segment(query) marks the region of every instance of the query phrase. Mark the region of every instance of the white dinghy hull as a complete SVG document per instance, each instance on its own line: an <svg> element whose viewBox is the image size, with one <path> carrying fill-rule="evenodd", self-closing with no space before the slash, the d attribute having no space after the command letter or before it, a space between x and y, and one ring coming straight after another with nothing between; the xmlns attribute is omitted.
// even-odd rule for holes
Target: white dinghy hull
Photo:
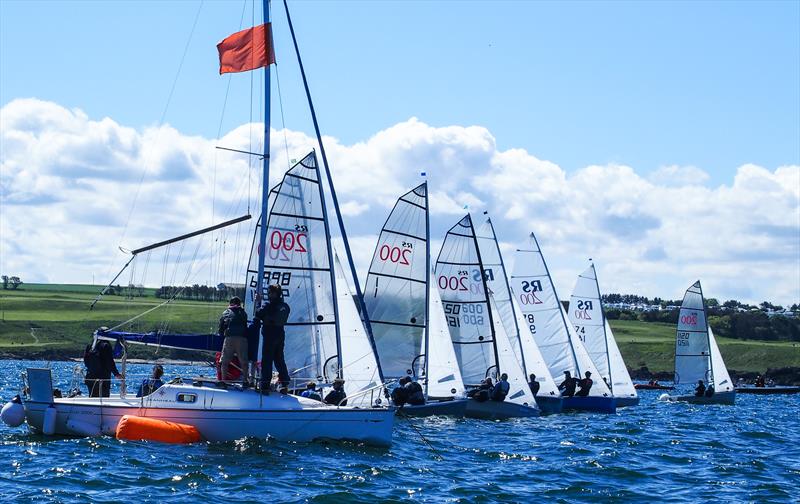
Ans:
<svg viewBox="0 0 800 504"><path fill-rule="evenodd" d="M205 386L177 385L165 385L148 397L123 399L118 396L107 398L59 398L52 401L57 413L54 434L67 436L114 435L119 421L126 414L195 426L205 441L218 442L231 441L245 437L272 438L283 441L307 442L317 440L350 440L380 446L391 446L394 410L389 408L362 408L330 406L320 402L291 395L272 394L264 397L252 390L222 389ZM24 403L28 425L36 432L43 432L45 412L51 402L29 400Z"/></svg>

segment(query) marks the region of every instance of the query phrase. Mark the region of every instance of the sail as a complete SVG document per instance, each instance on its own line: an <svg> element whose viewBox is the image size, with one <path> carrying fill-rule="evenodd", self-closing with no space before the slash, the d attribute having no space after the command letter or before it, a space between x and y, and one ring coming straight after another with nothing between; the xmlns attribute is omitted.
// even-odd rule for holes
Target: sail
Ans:
<svg viewBox="0 0 800 504"><path fill-rule="evenodd" d="M686 292L680 310L676 336L675 359L675 373L674 380L676 384L690 384L700 380L710 383L711 365L709 336L704 301L700 282L696 281Z"/></svg>
<svg viewBox="0 0 800 504"><path fill-rule="evenodd" d="M250 256L246 272L245 287L245 298L243 301L244 307L248 314L248 318L252 319L257 308L256 303L257 286L256 281L257 277L258 253L258 244L262 223L262 216L259 216L254 229L253 239L251 243ZM271 209L273 205L280 188L280 183L270 190L269 195L268 209Z"/></svg>
<svg viewBox="0 0 800 504"><path fill-rule="evenodd" d="M716 392L733 391L735 388L721 355L720 351L712 330L709 325L709 336L714 383Z"/></svg>
<svg viewBox="0 0 800 504"><path fill-rule="evenodd" d="M493 318L494 335L499 373L506 373L509 385L509 392L504 401L523 405L533 408L538 408L518 358L512 347L509 336L499 316ZM490 307L493 313L497 313L497 306L493 295L489 293Z"/></svg>
<svg viewBox="0 0 800 504"><path fill-rule="evenodd" d="M285 328L286 334L285 356L291 377L298 380L315 379L322 381L333 381L338 366L337 334L330 246L320 176L316 156L312 152L286 172L281 183L275 190L268 218L264 272L264 289L272 283L282 286L285 301L291 308L290 316ZM257 250L247 272L247 286L252 291L257 286Z"/></svg>
<svg viewBox="0 0 800 504"><path fill-rule="evenodd" d="M407 375L422 376L425 370L413 368L425 362L420 357L425 351L424 337L426 324L427 284L428 274L427 184L423 183L398 199L382 229L371 261L364 292L364 300L370 320L374 339L385 377L396 379Z"/></svg>
<svg viewBox="0 0 800 504"><path fill-rule="evenodd" d="M476 231L476 235L485 277L486 283L493 295L497 309L497 313L508 335L513 350L526 376L533 373L540 384L540 395L559 396L557 385L551 375L536 343L528 330L520 331L521 326L524 330L527 325L522 318L522 314L513 297L507 279L507 274L491 220L487 217L486 221Z"/></svg>
<svg viewBox="0 0 800 504"><path fill-rule="evenodd" d="M589 396L611 396L610 391L573 328L568 322L568 317L558 297L544 259L535 237L532 232L529 249L521 249L516 252L514 270L510 278L512 293L519 303L526 326L533 336L550 371L551 376L557 381L563 379L564 372L569 371L574 377L583 377L586 371L590 371L593 377L594 385L590 391Z"/></svg>
<svg viewBox="0 0 800 504"><path fill-rule="evenodd" d="M595 267L592 263L577 279L570 301L568 313L570 322L604 380L609 384L613 395L619 397L636 397L637 394L610 327L604 315Z"/></svg>
<svg viewBox="0 0 800 504"><path fill-rule="evenodd" d="M496 370L496 361L492 325L487 294L484 285L479 253L476 243L471 217L467 215L448 231L436 262L436 280L449 329L464 383L468 386L478 385L486 377Z"/></svg>
<svg viewBox="0 0 800 504"><path fill-rule="evenodd" d="M428 357L426 382L428 398L447 398L452 397L459 398L465 396L465 390L456 356L438 289L432 282L430 288L430 301Z"/></svg>
<svg viewBox="0 0 800 504"><path fill-rule="evenodd" d="M344 388L348 398L348 406L370 407L377 399L382 397L381 379L378 364L366 330L358 312L355 299L348 285L343 268L336 255L335 260L336 283L341 341L341 358L342 366L341 375L345 380ZM370 389L370 393L361 393Z"/></svg>

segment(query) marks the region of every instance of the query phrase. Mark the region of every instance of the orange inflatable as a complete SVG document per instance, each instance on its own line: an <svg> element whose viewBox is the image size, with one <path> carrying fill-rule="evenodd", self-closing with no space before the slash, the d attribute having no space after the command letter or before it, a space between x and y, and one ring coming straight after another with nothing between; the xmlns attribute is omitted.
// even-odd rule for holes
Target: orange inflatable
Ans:
<svg viewBox="0 0 800 504"><path fill-rule="evenodd" d="M201 441L201 435L194 426L150 418L134 416L135 415L124 415L120 420L116 429L116 438L128 440L142 440L155 441L167 443L192 443Z"/></svg>

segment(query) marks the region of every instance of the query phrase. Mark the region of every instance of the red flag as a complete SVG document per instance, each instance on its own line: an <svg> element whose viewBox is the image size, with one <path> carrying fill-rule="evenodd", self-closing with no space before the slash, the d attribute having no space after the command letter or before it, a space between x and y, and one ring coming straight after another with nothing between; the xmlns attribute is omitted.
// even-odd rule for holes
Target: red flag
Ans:
<svg viewBox="0 0 800 504"><path fill-rule="evenodd" d="M267 66L276 62L273 49L270 23L267 23L237 32L227 37L217 45L220 62L220 74L247 71ZM269 40L266 39L269 34Z"/></svg>

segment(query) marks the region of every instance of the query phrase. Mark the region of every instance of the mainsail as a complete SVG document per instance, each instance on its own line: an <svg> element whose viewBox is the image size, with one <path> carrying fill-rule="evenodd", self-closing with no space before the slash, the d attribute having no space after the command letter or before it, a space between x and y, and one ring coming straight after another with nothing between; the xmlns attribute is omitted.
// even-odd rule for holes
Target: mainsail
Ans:
<svg viewBox="0 0 800 504"><path fill-rule="evenodd" d="M638 397L631 379L603 310L598 281L594 264L590 265L578 278L570 300L568 313L570 321L602 377L610 386L612 393L615 397Z"/></svg>
<svg viewBox="0 0 800 504"><path fill-rule="evenodd" d="M485 222L476 230L476 234L487 285L493 294L500 320L509 338L511 346L520 363L526 376L530 374L535 374L540 385L540 395L559 396L557 385L553 379L538 347L527 327L522 314L511 292L504 263L491 219L487 217Z"/></svg>
<svg viewBox="0 0 800 504"><path fill-rule="evenodd" d="M534 234L531 233L529 249L521 249L516 251L514 270L510 278L512 292L519 303L527 327L534 337L553 377L557 380L562 379L564 371L569 371L573 376L581 378L589 370L594 378L594 384L590 391L589 396L611 397L611 393L574 330L568 322L566 313L558 297L543 256Z"/></svg>
<svg viewBox="0 0 800 504"><path fill-rule="evenodd" d="M382 228L370 266L364 292L364 300L372 326L374 340L385 377L395 379L410 375L420 378L425 375L425 370L420 368L424 363L428 297L429 265L428 243L427 184L423 183L399 198Z"/></svg>
<svg viewBox="0 0 800 504"><path fill-rule="evenodd" d="M493 315L497 312L496 304L487 287L479 249L471 218L468 214L449 230L446 236L436 264L436 278L456 355L464 382L468 385L477 385L487 376L497 377L500 373L507 373L511 391L505 400L535 407L535 402L526 382L524 373L513 349L503 323Z"/></svg>
<svg viewBox="0 0 800 504"><path fill-rule="evenodd" d="M700 281L698 279L686 292L680 310L676 335L675 368L674 380L676 384L691 384L702 379L707 384L713 383L717 392L734 390L733 385L710 327L708 326L706 310Z"/></svg>

